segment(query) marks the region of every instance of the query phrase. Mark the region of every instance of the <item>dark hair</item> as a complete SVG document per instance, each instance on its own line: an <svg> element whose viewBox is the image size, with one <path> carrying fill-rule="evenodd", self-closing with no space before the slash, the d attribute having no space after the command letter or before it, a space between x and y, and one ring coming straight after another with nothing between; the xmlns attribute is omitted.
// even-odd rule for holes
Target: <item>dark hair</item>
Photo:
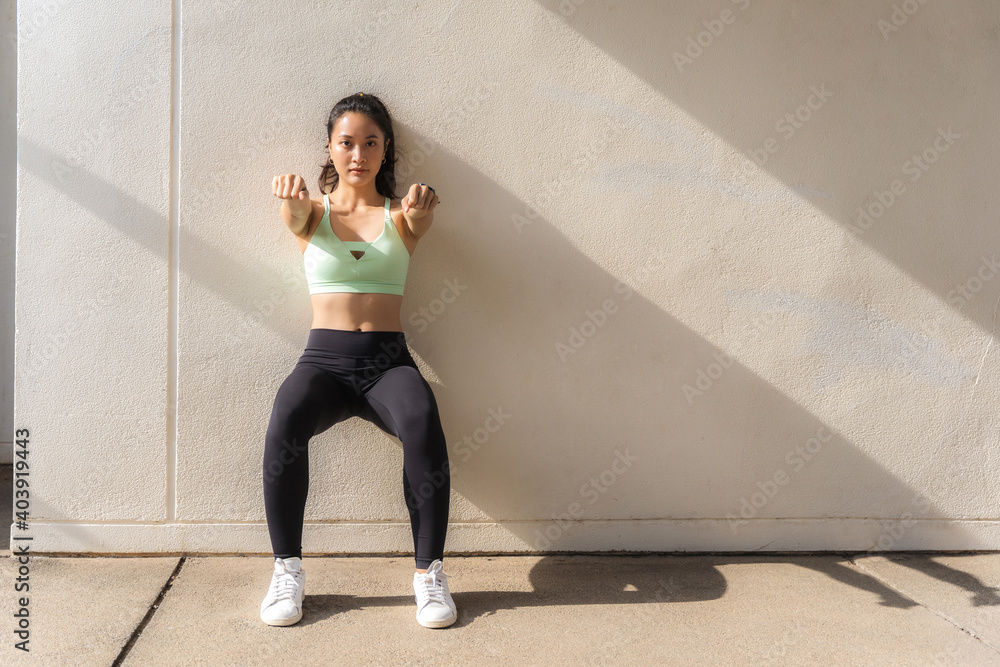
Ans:
<svg viewBox="0 0 1000 667"><path fill-rule="evenodd" d="M386 145L385 162L381 164L375 180L376 191L383 196L395 199L395 141L391 117L387 108L378 97L364 93L356 93L342 99L335 104L328 117L327 126L327 141L329 141L336 123L345 113L354 112L364 114L377 124L384 134ZM318 182L321 193L327 194L326 185L332 185L330 192L338 186L340 177L328 153L326 162L323 166Z"/></svg>

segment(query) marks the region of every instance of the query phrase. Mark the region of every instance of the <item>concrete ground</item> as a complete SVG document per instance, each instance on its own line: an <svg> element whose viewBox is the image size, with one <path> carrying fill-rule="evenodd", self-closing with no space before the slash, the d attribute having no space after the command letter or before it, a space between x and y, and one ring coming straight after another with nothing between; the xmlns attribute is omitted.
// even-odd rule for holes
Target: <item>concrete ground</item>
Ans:
<svg viewBox="0 0 1000 667"><path fill-rule="evenodd" d="M486 556L444 558L460 619L451 628L430 630L415 623L411 557L307 557L303 561L307 577L303 621L286 628L265 626L259 619L259 605L270 582L272 557L31 557L30 562L30 654L14 649L17 563L7 549L0 561L4 583L0 587L0 665L433 665L620 665L1000 665L1000 554L930 553L784 555ZM0 488L0 515L10 516L10 466L2 466L4 483Z"/></svg>

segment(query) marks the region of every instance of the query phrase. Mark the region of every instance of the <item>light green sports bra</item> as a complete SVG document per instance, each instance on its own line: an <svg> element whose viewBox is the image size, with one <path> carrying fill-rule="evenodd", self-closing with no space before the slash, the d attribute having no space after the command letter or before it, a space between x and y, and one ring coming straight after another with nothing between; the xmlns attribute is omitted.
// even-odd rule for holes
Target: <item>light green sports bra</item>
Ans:
<svg viewBox="0 0 1000 667"><path fill-rule="evenodd" d="M384 226L381 234L372 242L358 241L344 242L334 234L329 219L330 209L329 194L324 194L324 215L304 252L305 271L310 294L339 292L403 294L410 256L390 216L390 198L385 198ZM352 255L351 250L364 252L359 259Z"/></svg>

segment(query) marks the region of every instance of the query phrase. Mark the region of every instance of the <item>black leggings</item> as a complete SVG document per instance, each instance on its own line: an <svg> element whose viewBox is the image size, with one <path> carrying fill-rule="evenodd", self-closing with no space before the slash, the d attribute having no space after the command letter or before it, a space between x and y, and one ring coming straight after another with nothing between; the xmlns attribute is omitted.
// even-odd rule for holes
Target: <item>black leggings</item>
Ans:
<svg viewBox="0 0 1000 667"><path fill-rule="evenodd" d="M263 457L263 482L266 517L274 558L301 557L304 513L308 490L308 440L339 422L355 416L365 419L401 441L403 446L403 490L411 525L417 570L427 568L434 559L443 559L450 500L450 475L447 448L434 394L410 355L403 331L358 331L314 328L309 331L307 346L290 375L282 383L275 398L266 435Z"/></svg>

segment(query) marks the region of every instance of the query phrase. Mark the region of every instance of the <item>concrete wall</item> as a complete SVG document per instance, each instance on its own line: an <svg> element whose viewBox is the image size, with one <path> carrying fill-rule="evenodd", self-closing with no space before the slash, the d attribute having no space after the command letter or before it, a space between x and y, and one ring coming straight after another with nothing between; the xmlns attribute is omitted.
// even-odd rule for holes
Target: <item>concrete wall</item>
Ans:
<svg viewBox="0 0 1000 667"><path fill-rule="evenodd" d="M312 315L298 246L281 222L269 184L276 173L298 172L314 183L322 160L326 114L339 97L361 90L379 95L392 110L403 155L398 180L433 184L444 202L413 258L402 314L410 346L438 399L453 466L449 551L998 549L998 278L997 187L1000 16L992 1L839 3L651 2L552 0L485 5L449 0L407 3L92 2L52 2L19 2L16 363L15 428L30 430L31 531L36 552L270 552L262 500L261 454L271 403L305 344ZM355 418L312 439L305 552L412 552L401 486L402 443Z"/></svg>
<svg viewBox="0 0 1000 667"><path fill-rule="evenodd" d="M16 179L16 23L15 0L3 0L0 4L0 33L4 38L0 44L0 277L0 368L0 463L12 463L13 406L14 396L14 327Z"/></svg>

